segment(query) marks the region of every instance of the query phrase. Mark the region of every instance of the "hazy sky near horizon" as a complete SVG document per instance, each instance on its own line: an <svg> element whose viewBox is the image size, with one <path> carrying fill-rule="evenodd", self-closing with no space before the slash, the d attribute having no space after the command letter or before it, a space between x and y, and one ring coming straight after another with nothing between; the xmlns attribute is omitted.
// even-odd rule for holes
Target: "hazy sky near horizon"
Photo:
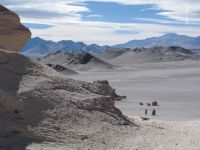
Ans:
<svg viewBox="0 0 200 150"><path fill-rule="evenodd" d="M47 39L56 41L61 40L67 40L82 41L86 43L95 43L103 45L106 44L112 45L113 44L126 42L133 39L143 39L148 37L159 36L168 33L174 33L192 36L200 36L200 0L55 0L57 1L50 0L46 1L42 0L1 0L1 4L16 12L20 15L22 22L31 29L33 37L38 36Z"/></svg>

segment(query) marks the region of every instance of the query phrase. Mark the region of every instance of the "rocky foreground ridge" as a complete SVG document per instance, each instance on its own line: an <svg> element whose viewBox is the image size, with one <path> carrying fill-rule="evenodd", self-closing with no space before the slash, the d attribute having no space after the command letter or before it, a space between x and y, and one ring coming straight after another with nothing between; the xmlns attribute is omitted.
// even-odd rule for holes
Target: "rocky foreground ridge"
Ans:
<svg viewBox="0 0 200 150"><path fill-rule="evenodd" d="M112 138L112 131L121 126L131 126L134 124L126 118L114 105L114 101L122 98L118 95L117 95L107 81L96 81L92 83L65 78L60 74L48 66L28 58L13 51L17 52L30 36L29 30L22 26L19 21L19 17L15 14L2 6L0 6L0 41L1 45L0 54L0 138L0 150L22 150L34 143L39 145L44 148L46 143L55 144L55 148L62 145L67 146L63 149L80 149L83 147L94 148L98 143L98 148L105 149L107 140ZM7 48L14 51L3 50ZM109 145L112 146L116 144L112 143ZM37 149L39 148L29 148L27 149Z"/></svg>
<svg viewBox="0 0 200 150"><path fill-rule="evenodd" d="M107 81L96 81L92 83L65 78L63 78L56 72L48 66L41 64L22 55L10 51L0 50L0 111L0 149L24 149L29 144L33 142L52 141L74 145L77 142L81 143L81 141L98 135L102 135L100 130L102 127L111 128L112 126L127 125L133 125L114 105L114 100L119 97L115 92L115 90L110 87Z"/></svg>

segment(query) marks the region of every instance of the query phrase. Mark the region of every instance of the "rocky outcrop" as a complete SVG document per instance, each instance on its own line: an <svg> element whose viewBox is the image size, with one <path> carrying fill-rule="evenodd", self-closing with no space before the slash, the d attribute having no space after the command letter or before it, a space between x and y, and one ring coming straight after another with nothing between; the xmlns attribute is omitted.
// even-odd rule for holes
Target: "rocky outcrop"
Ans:
<svg viewBox="0 0 200 150"><path fill-rule="evenodd" d="M86 53L85 52L80 54L79 54L72 59L69 64L73 63L74 64L86 64L93 58L95 57L91 55L92 54Z"/></svg>
<svg viewBox="0 0 200 150"><path fill-rule="evenodd" d="M78 72L72 70L65 67L61 65L55 64L48 64L46 65L52 68L58 72L59 72L65 75L74 74L78 74Z"/></svg>
<svg viewBox="0 0 200 150"><path fill-rule="evenodd" d="M96 80L98 81L93 81L93 84L99 87L99 91L94 91L92 92L97 93L101 95L106 95L110 96L111 99L117 101L119 101L126 98L126 96L121 96L117 94L115 89L112 88L109 84L108 80Z"/></svg>
<svg viewBox="0 0 200 150"><path fill-rule="evenodd" d="M65 78L63 78L56 72L48 66L41 64L22 55L10 51L0 50L0 59L1 57L0 71L0 130L1 128L0 137L6 137L0 140L0 149L11 149L20 150L31 142L40 142L48 140L69 144L70 141L77 141L81 142L83 135L87 134L88 137L92 137L98 133L98 135L104 135L105 131L98 131L102 128L112 129L112 126L129 125L133 124L123 115L121 111L114 106L114 99L113 95L117 95L113 89L109 85L108 81L96 81L92 83Z"/></svg>
<svg viewBox="0 0 200 150"><path fill-rule="evenodd" d="M89 53L84 52L78 53L64 53L59 51L48 55L45 57L41 59L41 63L42 62L46 64L52 64L56 65L58 64L63 66L72 70L79 71L98 71L113 70L114 68L114 66L110 64L105 61L98 58Z"/></svg>
<svg viewBox="0 0 200 150"><path fill-rule="evenodd" d="M4 7L5 6L0 5L0 48L4 48L5 49L14 51L18 52L26 43L29 39L31 35L31 32L25 27L20 23L20 18L13 12Z"/></svg>

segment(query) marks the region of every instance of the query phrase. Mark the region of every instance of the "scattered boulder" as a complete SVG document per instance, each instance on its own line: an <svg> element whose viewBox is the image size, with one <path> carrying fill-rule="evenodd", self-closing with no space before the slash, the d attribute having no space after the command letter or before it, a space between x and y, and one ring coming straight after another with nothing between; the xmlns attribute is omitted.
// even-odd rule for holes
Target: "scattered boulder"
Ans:
<svg viewBox="0 0 200 150"><path fill-rule="evenodd" d="M88 136L86 135L81 135L81 140L84 141L88 139Z"/></svg>
<svg viewBox="0 0 200 150"><path fill-rule="evenodd" d="M153 101L152 104L152 106L159 106L157 101Z"/></svg>
<svg viewBox="0 0 200 150"><path fill-rule="evenodd" d="M140 105L144 105L141 101L139 104Z"/></svg>
<svg viewBox="0 0 200 150"><path fill-rule="evenodd" d="M151 103L147 103L147 106L151 106Z"/></svg>

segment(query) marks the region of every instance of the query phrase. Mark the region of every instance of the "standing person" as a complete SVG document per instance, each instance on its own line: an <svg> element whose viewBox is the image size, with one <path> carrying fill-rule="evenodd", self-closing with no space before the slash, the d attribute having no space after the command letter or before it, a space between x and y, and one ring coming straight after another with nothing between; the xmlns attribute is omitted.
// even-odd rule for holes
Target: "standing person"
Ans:
<svg viewBox="0 0 200 150"><path fill-rule="evenodd" d="M148 111L147 113L147 109L145 109L145 115L147 115Z"/></svg>
<svg viewBox="0 0 200 150"><path fill-rule="evenodd" d="M157 110L153 109L152 114L154 116L156 116L156 111Z"/></svg>

